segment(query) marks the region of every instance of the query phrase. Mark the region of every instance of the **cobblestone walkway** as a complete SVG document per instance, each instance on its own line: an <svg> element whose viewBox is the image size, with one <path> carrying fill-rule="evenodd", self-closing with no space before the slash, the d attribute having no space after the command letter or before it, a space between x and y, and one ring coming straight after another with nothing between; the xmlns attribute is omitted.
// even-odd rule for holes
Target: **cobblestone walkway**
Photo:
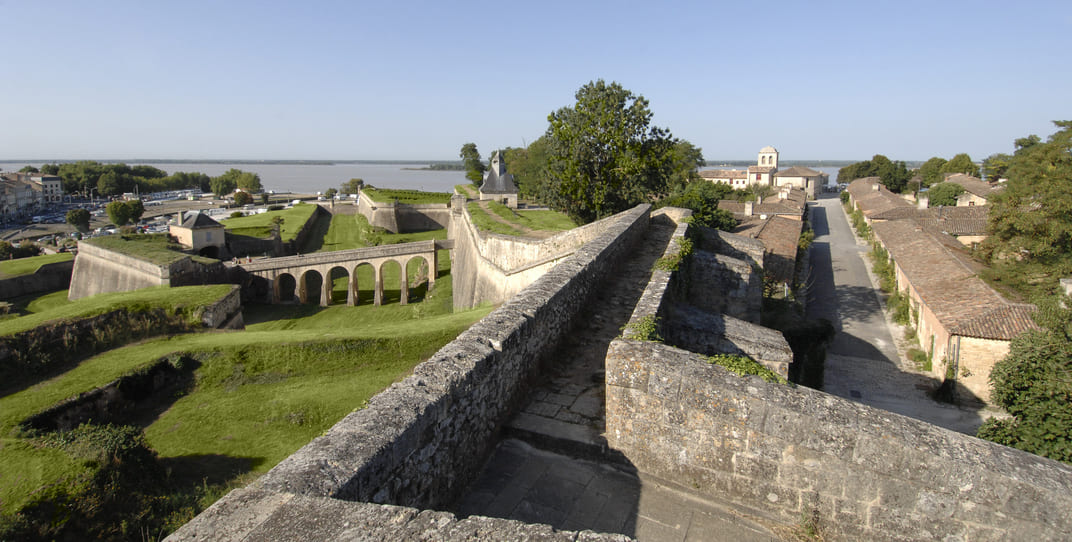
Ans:
<svg viewBox="0 0 1072 542"><path fill-rule="evenodd" d="M549 524L560 529L621 533L641 540L664 541L698 540L773 541L782 527L733 509L732 505L697 499L667 483L637 472L624 458L607 448L604 433L604 361L610 340L619 335L649 279L653 263L664 252L675 227L653 222L644 240L581 315L579 326L552 356L553 367L543 385L534 390L527 405L506 427L507 438L500 443L483 471L454 509L458 516L481 515Z"/></svg>

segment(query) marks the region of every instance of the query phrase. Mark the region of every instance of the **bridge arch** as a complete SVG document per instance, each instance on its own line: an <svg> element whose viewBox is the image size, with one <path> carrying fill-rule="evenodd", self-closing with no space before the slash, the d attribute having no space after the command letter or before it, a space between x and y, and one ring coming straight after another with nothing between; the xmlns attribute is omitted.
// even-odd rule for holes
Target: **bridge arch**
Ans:
<svg viewBox="0 0 1072 542"><path fill-rule="evenodd" d="M294 276L289 273L281 273L274 279L274 289L273 296L276 303L290 303L296 301L297 287L297 282Z"/></svg>
<svg viewBox="0 0 1072 542"><path fill-rule="evenodd" d="M326 305L346 303L349 305L351 284L350 272L343 266L336 265L329 268L325 274L325 279L323 293L326 302L321 305Z"/></svg>
<svg viewBox="0 0 1072 542"><path fill-rule="evenodd" d="M364 290L365 303L374 303L375 299L375 289L377 269L369 262L361 262L354 266L351 272L351 295L353 302L348 304L355 306L362 304L362 287Z"/></svg>
<svg viewBox="0 0 1072 542"><path fill-rule="evenodd" d="M379 262L377 269L377 276L376 287L379 300L376 304L381 305L396 301L403 305L408 304L408 288L403 264L399 260L392 258L388 258Z"/></svg>
<svg viewBox="0 0 1072 542"><path fill-rule="evenodd" d="M307 269L301 275L299 287L299 300L301 304L312 303L316 303L322 305L327 301L323 295L323 291L325 287L325 282L323 274L318 269Z"/></svg>
<svg viewBox="0 0 1072 542"><path fill-rule="evenodd" d="M424 299L429 291L434 280L431 264L428 259L420 255L415 255L407 259L405 264L406 276L408 281L409 299L413 301L420 301Z"/></svg>

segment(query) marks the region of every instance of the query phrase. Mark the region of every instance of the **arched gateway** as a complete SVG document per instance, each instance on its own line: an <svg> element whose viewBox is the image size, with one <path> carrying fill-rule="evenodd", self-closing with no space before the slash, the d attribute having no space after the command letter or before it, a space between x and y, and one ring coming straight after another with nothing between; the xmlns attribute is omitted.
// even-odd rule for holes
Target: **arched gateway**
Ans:
<svg viewBox="0 0 1072 542"><path fill-rule="evenodd" d="M323 307L332 304L336 284L345 282L346 305L357 305L362 291L372 290L372 300L375 305L384 304L385 284L389 289L397 276L400 304L408 304L410 291L409 276L414 275L420 284L426 276L429 290L434 286L438 265L437 250L453 248L451 241L422 241L417 242L349 250L264 259L236 264L250 274L267 281L267 289L272 303L300 302L307 303L315 301Z"/></svg>

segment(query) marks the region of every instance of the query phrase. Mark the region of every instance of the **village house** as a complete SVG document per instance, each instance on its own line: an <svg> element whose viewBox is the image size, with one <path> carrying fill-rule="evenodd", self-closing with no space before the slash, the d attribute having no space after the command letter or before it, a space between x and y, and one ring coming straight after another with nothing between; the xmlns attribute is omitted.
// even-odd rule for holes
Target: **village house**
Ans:
<svg viewBox="0 0 1072 542"><path fill-rule="evenodd" d="M200 212L188 212L180 223L169 225L169 234L174 236L180 245L187 251L211 258L219 258L224 251L226 240L225 227L221 224L207 215Z"/></svg>
<svg viewBox="0 0 1072 542"><path fill-rule="evenodd" d="M794 166L785 170L779 171L774 174L774 181L773 186L778 187L784 187L789 186L797 188L803 191L808 199L815 199L816 193L821 191L822 187L826 185L829 177L827 174L802 166Z"/></svg>
<svg viewBox="0 0 1072 542"><path fill-rule="evenodd" d="M736 189L743 189L753 185L768 186L773 186L773 176L778 170L779 153L774 147L766 146L758 152L757 165L748 167L746 171L738 170L704 170L699 172L701 177L712 182L727 184Z"/></svg>
<svg viewBox="0 0 1072 542"><path fill-rule="evenodd" d="M806 197L803 191L792 187L783 187L776 195L770 196L760 203L723 200L719 202L719 209L732 212L740 224L731 232L762 241L764 248L763 267L768 278L785 285L793 285L795 276L797 248L801 232L803 228L806 209Z"/></svg>
<svg viewBox="0 0 1072 542"><path fill-rule="evenodd" d="M997 192L1003 189L1003 186L993 186L986 182L978 178L961 173L954 173L946 176L944 182L955 184L964 188L965 192L957 197L957 206L962 207L988 205L990 199Z"/></svg>
<svg viewBox="0 0 1072 542"><path fill-rule="evenodd" d="M848 185L849 203L852 209L860 211L866 223L870 224L874 221L876 216L888 216L889 212L895 209L904 209L900 212L909 213L915 209L912 203L887 189L881 182L880 177L865 177L853 181Z"/></svg>
<svg viewBox="0 0 1072 542"><path fill-rule="evenodd" d="M965 251L960 241L934 227L931 220L904 219L872 222L871 226L877 242L887 250L894 264L898 290L908 297L912 310L912 324L916 329L922 347L932 358L932 375L939 380L950 374L958 385L958 390L967 392L979 400L989 401L989 374L995 363L1008 353L1011 340L1025 331L1038 328L1030 318L1035 306L1008 302L978 277L978 266Z"/></svg>

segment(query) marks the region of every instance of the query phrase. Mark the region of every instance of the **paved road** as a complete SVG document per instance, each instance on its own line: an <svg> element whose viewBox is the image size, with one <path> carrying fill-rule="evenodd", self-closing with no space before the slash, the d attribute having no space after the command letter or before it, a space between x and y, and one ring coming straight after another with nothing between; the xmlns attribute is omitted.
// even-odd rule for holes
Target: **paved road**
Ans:
<svg viewBox="0 0 1072 542"><path fill-rule="evenodd" d="M973 434L986 416L981 408L962 408L933 401L927 393L940 383L934 379L915 370L898 351L898 340L904 331L887 319L872 277L865 262L869 248L866 242L855 239L838 197L826 197L812 204L810 214L816 236L810 256L812 282L808 316L812 318L828 318L839 331L829 351L824 374L824 391L875 407L923 420L956 431Z"/></svg>

